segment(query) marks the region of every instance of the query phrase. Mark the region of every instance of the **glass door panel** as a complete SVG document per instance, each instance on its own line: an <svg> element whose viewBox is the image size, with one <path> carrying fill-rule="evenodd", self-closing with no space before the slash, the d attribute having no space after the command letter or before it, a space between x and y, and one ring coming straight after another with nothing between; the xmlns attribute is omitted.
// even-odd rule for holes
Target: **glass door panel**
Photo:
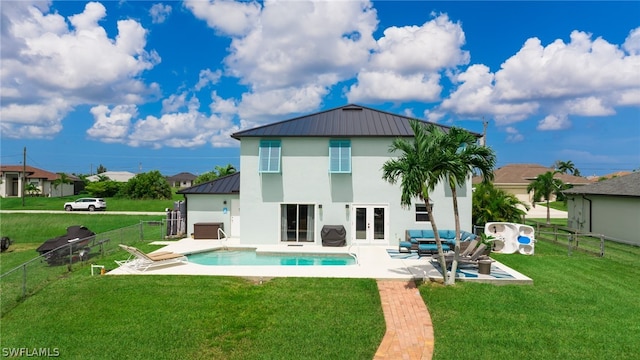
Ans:
<svg viewBox="0 0 640 360"><path fill-rule="evenodd" d="M281 204L281 241L294 242L314 242L314 235L315 217L314 213L315 209L314 205L298 204Z"/></svg>
<svg viewBox="0 0 640 360"><path fill-rule="evenodd" d="M356 240L362 241L367 240L367 229L368 225L367 218L367 208L363 207L355 207L355 234Z"/></svg>
<svg viewBox="0 0 640 360"><path fill-rule="evenodd" d="M375 207L373 210L374 219L373 220L373 239L378 240L385 240L385 208Z"/></svg>

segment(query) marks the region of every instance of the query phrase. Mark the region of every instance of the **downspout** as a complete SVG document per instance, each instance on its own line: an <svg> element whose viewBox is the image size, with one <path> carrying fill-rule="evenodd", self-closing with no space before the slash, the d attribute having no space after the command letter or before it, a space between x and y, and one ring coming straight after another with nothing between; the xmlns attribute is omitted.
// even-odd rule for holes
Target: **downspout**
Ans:
<svg viewBox="0 0 640 360"><path fill-rule="evenodd" d="M588 232L591 233L592 231L592 200L588 198L583 194L582 193L582 198L585 200L589 201L589 225Z"/></svg>

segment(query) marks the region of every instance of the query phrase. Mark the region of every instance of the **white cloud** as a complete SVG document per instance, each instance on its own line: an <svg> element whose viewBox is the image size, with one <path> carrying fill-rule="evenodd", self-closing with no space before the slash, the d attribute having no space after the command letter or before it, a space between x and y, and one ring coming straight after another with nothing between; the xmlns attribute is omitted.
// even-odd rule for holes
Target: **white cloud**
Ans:
<svg viewBox="0 0 640 360"><path fill-rule="evenodd" d="M219 69L214 72L209 69L205 69L200 71L199 76L199 81L195 86L195 90L198 91L210 84L215 84L219 81L222 73Z"/></svg>
<svg viewBox="0 0 640 360"><path fill-rule="evenodd" d="M131 20L121 20L117 22L117 36L113 39L108 37L106 31L97 23L105 17L106 11L102 4L95 2L86 3L83 12L68 17L71 30L63 17L56 13L49 13L48 6L41 4L33 5L27 2L11 2L0 7L3 23L2 29L3 51L1 80L3 127L9 129L11 134L20 133L24 138L50 136L60 131L63 117L78 104L119 103L138 103L158 92L158 84L145 85L138 77L145 71L154 67L161 60L155 52L145 50L147 32L138 22ZM47 108L50 112L35 112L33 120L38 124L19 129L21 122L19 114L9 111L21 107L26 109Z"/></svg>
<svg viewBox="0 0 640 360"><path fill-rule="evenodd" d="M182 148L198 147L210 142L223 131L232 126L229 120L213 115L207 116L191 108L188 112L163 114L160 118L152 116L148 116L144 119L138 120L134 125L132 133L128 136L127 143L132 146L149 146L155 148L167 147Z"/></svg>
<svg viewBox="0 0 640 360"><path fill-rule="evenodd" d="M150 9L149 13L152 19L152 23L159 24L165 22L169 15L171 14L172 8L170 5L163 5L162 3L158 3L153 5Z"/></svg>
<svg viewBox="0 0 640 360"><path fill-rule="evenodd" d="M623 47L629 54L634 55L640 55L640 27L631 30L623 45Z"/></svg>
<svg viewBox="0 0 640 360"><path fill-rule="evenodd" d="M384 36L377 41L377 46L364 70L360 71L357 77L357 83L351 86L347 95L349 102L417 101L430 102L439 100L442 89L440 82L440 72L469 62L469 53L460 49L465 44L465 37L460 24L451 22L447 15L440 15L420 26L391 27L384 30Z"/></svg>
<svg viewBox="0 0 640 360"><path fill-rule="evenodd" d="M51 138L62 130L62 120L71 107L64 99L58 98L52 98L39 103L25 104L21 104L11 103L3 105L1 109L2 119L0 122L1 135L11 138L23 139L28 138Z"/></svg>
<svg viewBox="0 0 640 360"><path fill-rule="evenodd" d="M510 143L514 143L521 142L524 140L524 136L515 128L511 126L507 126L505 129L508 135L507 136L506 141Z"/></svg>
<svg viewBox="0 0 640 360"><path fill-rule="evenodd" d="M439 82L440 78L437 73L427 74L419 73L408 75L403 75L398 73L378 71L374 72L359 72L358 83L353 85L347 94L349 102L376 102L395 101L399 102L411 100L430 102L438 100L442 88Z"/></svg>
<svg viewBox="0 0 640 360"><path fill-rule="evenodd" d="M615 106L640 104L640 58L637 51L640 41L639 28L631 31L623 47L627 52L601 38L592 40L590 34L578 31L572 31L569 43L557 40L544 47L538 38L528 39L519 51L503 63L500 70L493 74L485 65L473 65L451 78L458 86L434 113L451 112L461 116L478 117L485 115L495 117L497 125L505 125L524 120L535 115L542 114L545 118L538 123L539 130L560 130L572 126L568 115L595 116L605 116L615 114Z"/></svg>
<svg viewBox="0 0 640 360"><path fill-rule="evenodd" d="M91 137L102 142L109 143L121 143L125 142L127 136L131 126L132 119L137 116L137 107L134 105L118 105L110 109L105 105L99 105L92 108L90 111L94 118L95 122L93 126L87 130L87 134Z"/></svg>
<svg viewBox="0 0 640 360"><path fill-rule="evenodd" d="M259 16L261 8L260 4L256 1L248 2L239 2L223 0L185 0L184 5L198 18L206 21L210 27L229 35L236 36L240 36L244 35L259 22Z"/></svg>
<svg viewBox="0 0 640 360"><path fill-rule="evenodd" d="M547 115L544 119L540 120L536 129L545 131L548 130L561 130L569 128L571 125L571 123L566 115Z"/></svg>
<svg viewBox="0 0 640 360"><path fill-rule="evenodd" d="M319 107L323 98L329 92L325 87L319 86L309 85L308 87L292 87L255 93L246 93L242 95L242 100L238 106L238 112L241 119L244 123L243 127L254 126L275 120L280 116L305 112L309 112Z"/></svg>

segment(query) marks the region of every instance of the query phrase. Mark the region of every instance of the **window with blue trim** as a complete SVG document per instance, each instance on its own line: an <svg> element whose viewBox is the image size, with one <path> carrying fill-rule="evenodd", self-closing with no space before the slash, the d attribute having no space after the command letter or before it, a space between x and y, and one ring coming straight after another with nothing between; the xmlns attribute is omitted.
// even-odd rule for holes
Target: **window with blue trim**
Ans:
<svg viewBox="0 0 640 360"><path fill-rule="evenodd" d="M260 140L259 157L259 173L280 173L281 151L281 144L280 140Z"/></svg>
<svg viewBox="0 0 640 360"><path fill-rule="evenodd" d="M329 173L351 173L351 145L350 140L330 140L329 149L329 160L330 164Z"/></svg>

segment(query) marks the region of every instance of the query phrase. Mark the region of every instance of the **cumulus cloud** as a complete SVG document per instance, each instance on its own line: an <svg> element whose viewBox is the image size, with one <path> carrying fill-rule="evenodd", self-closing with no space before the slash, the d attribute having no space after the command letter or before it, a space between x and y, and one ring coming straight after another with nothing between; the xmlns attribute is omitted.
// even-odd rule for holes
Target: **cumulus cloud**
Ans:
<svg viewBox="0 0 640 360"><path fill-rule="evenodd" d="M215 84L219 81L222 74L221 70L212 71L209 69L205 69L200 71L199 76L199 80L195 86L195 90L198 91L210 84Z"/></svg>
<svg viewBox="0 0 640 360"><path fill-rule="evenodd" d="M238 36L244 35L254 27L259 20L261 8L260 4L256 1L248 2L239 2L224 0L186 0L183 4L198 18L206 21L209 26L227 35Z"/></svg>
<svg viewBox="0 0 640 360"><path fill-rule="evenodd" d="M524 140L524 136L514 127L508 125L505 129L508 135L507 136L506 141L510 143L522 142Z"/></svg>
<svg viewBox="0 0 640 360"><path fill-rule="evenodd" d="M545 131L548 130L561 130L569 128L572 124L566 115L547 115L544 119L540 120L536 129Z"/></svg>
<svg viewBox="0 0 640 360"><path fill-rule="evenodd" d="M11 2L0 7L2 14L3 66L1 80L3 127L8 130L4 135L11 137L51 137L62 129L61 121L71 109L80 104L115 103L137 103L150 96L158 94L158 84L145 84L138 78L143 72L152 68L161 61L157 53L145 49L147 32L137 21L125 19L117 22L117 35L110 39L105 30L97 23L107 15L104 6L96 2L87 3L83 12L65 18L56 13L50 13L45 3ZM18 107L26 110L39 108L45 111L33 112L33 125L22 128Z"/></svg>
<svg viewBox="0 0 640 360"><path fill-rule="evenodd" d="M442 14L420 26L391 27L384 30L384 36L377 41L377 46L364 70L359 72L356 84L352 85L347 95L350 102L418 101L427 102L433 102L439 100L442 89L440 82L440 73L447 69L451 69L469 63L469 53L460 49L465 44L465 37L460 24L450 21L447 15Z"/></svg>
<svg viewBox="0 0 640 360"><path fill-rule="evenodd" d="M132 119L137 116L137 107L134 105L118 105L110 109L105 105L99 105L92 108L90 111L95 120L94 124L91 128L87 130L87 134L91 137L106 143L121 143L125 141L131 126Z"/></svg>
<svg viewBox="0 0 640 360"><path fill-rule="evenodd" d="M159 24L165 22L168 17L171 14L172 8L170 5L163 5L162 3L158 3L153 5L150 9L149 13L151 17L154 24Z"/></svg>
<svg viewBox="0 0 640 360"><path fill-rule="evenodd" d="M505 61L494 75L485 65L472 65L461 73L451 77L457 87L441 104L434 113L449 112L460 116L477 117L484 115L495 117L496 123L504 126L538 115L545 116L538 124L538 130L561 130L571 126L570 115L591 116L606 116L615 114L615 106L640 106L640 53L640 28L631 31L624 44L620 46L612 44L601 38L592 39L592 35L574 30L570 35L570 42L566 43L561 40L557 40L545 46L536 38L528 39L517 53Z"/></svg>

